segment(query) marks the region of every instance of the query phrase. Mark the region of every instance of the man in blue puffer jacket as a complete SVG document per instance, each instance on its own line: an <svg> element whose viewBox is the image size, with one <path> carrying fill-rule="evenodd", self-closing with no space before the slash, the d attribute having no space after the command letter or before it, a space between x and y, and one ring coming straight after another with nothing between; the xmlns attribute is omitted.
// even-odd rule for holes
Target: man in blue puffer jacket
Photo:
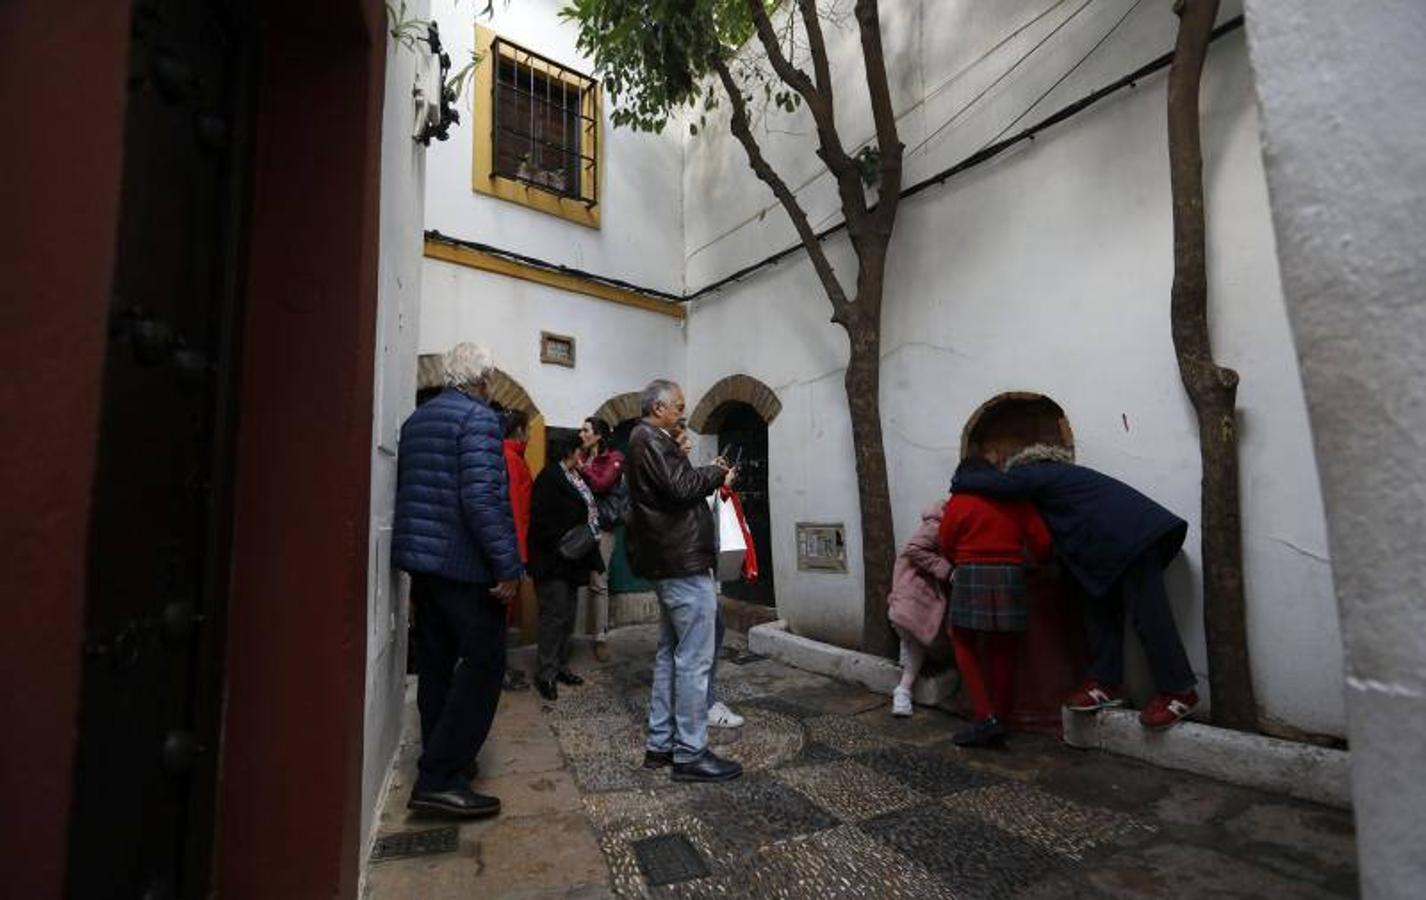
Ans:
<svg viewBox="0 0 1426 900"><path fill-rule="evenodd" d="M393 566L410 573L419 652L418 702L423 747L409 807L470 818L494 815L500 811L500 800L472 792L466 775L489 731L498 704L505 667L506 604L514 597L522 572L508 491L501 419L487 404L488 380L495 367L488 351L467 342L455 346L445 357L446 390L419 407L402 426L399 445L398 480L392 551Z"/></svg>

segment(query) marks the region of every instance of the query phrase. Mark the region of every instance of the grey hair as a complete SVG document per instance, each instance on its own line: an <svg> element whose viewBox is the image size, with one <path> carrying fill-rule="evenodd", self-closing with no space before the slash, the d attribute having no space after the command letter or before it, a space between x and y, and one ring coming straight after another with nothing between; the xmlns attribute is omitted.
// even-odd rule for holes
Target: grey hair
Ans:
<svg viewBox="0 0 1426 900"><path fill-rule="evenodd" d="M1071 453L1067 448L1057 445L1040 443L1028 446L1019 451L1006 461L1005 466L1007 470L1020 465L1038 462L1054 462L1068 464L1073 464L1073 458Z"/></svg>
<svg viewBox="0 0 1426 900"><path fill-rule="evenodd" d="M470 342L457 343L443 358L444 377L446 385L457 388L486 381L495 369L493 357L489 349Z"/></svg>
<svg viewBox="0 0 1426 900"><path fill-rule="evenodd" d="M654 379L642 390L640 399L641 407L641 415L646 416L652 415L657 404L671 402L673 394L678 389L678 385L672 381L664 379Z"/></svg>

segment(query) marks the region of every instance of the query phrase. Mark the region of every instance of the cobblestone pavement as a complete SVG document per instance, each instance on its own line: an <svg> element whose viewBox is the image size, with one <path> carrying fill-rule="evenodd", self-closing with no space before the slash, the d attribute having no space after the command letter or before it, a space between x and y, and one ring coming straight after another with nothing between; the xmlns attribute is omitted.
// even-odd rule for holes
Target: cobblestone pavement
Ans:
<svg viewBox="0 0 1426 900"><path fill-rule="evenodd" d="M640 769L654 628L640 627L618 631L610 665L577 658L590 682L545 705L531 692L505 695L495 733L481 757L482 778L475 789L501 796L506 808L500 819L463 826L456 853L373 864L366 883L368 897L859 897L898 898L1223 897L1324 898L1356 895L1355 848L1351 814L1092 752L1073 750L1043 736L1016 735L1005 750L961 750L948 741L961 722L937 710L918 709L912 719L892 719L886 698L731 648L719 667L720 695L748 720L743 729L710 731L716 751L744 763L745 777L721 786L676 784L662 771ZM404 809L416 747L404 745L381 826L383 834L441 825L408 818Z"/></svg>

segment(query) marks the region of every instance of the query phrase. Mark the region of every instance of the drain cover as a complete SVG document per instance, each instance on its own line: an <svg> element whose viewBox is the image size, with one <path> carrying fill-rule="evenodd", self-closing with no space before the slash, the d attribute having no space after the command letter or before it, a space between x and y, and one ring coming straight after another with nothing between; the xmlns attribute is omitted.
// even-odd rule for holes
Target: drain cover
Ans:
<svg viewBox="0 0 1426 900"><path fill-rule="evenodd" d="M453 826L434 829L396 833L377 838L371 854L371 862L378 862L393 859L447 853L456 851L458 844L458 828Z"/></svg>
<svg viewBox="0 0 1426 900"><path fill-rule="evenodd" d="M707 865L697 850L683 833L660 835L634 842L632 848L639 866L651 887L664 885L704 877L710 873Z"/></svg>

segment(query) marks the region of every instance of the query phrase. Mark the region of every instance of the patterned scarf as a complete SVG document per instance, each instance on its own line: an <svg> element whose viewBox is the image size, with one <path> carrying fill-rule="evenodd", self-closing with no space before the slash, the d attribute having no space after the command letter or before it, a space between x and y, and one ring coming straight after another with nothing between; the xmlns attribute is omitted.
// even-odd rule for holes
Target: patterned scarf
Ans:
<svg viewBox="0 0 1426 900"><path fill-rule="evenodd" d="M600 530L599 525L599 515L595 499L589 487L578 474L566 467L561 466L565 476L580 494L586 503L588 523L592 533L598 536Z"/></svg>

